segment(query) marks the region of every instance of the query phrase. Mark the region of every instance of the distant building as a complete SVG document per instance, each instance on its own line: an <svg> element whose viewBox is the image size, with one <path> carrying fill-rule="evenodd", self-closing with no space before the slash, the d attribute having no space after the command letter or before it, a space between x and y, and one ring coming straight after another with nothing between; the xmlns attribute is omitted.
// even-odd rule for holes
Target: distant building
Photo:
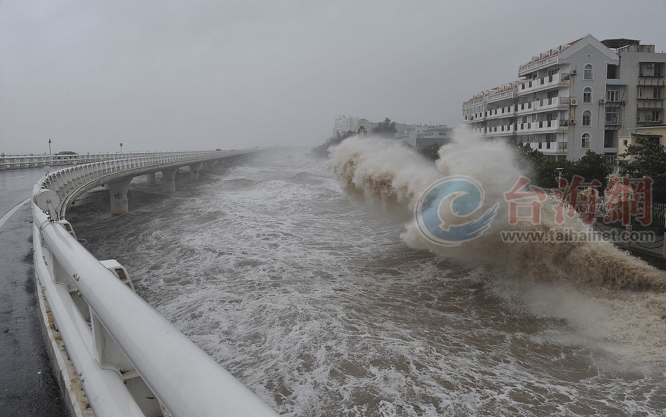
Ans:
<svg viewBox="0 0 666 417"><path fill-rule="evenodd" d="M360 118L362 119L358 119L358 124L356 128L357 129L353 129L358 133L363 133L367 134L371 133L372 129L378 125L378 123L372 123L367 120L368 119Z"/></svg>
<svg viewBox="0 0 666 417"><path fill-rule="evenodd" d="M397 132L394 138L415 147L423 147L435 143L443 144L448 142L452 135L452 129L444 125L413 125L396 123ZM341 115L336 117L333 134L342 134L350 130L357 133L365 133L370 134L379 123L374 123L362 118Z"/></svg>
<svg viewBox="0 0 666 417"><path fill-rule="evenodd" d="M598 40L591 35L543 52L518 68L520 79L477 94L463 103L463 121L473 130L489 138L501 138L529 144L532 148L541 150L547 157L577 160L589 150L606 155L609 161L614 160L618 154L620 138L627 138L636 128L664 124L664 87L666 78L666 53L655 53L655 45L641 45L639 40L621 39Z"/></svg>
<svg viewBox="0 0 666 417"><path fill-rule="evenodd" d="M642 138L654 141L666 146L666 124L661 126L645 127L636 128L635 131L631 132L629 136L621 137L618 148L618 155L624 154L629 146L636 144L638 138ZM628 161L634 158L632 157L623 158L618 156L620 163L624 160Z"/></svg>
<svg viewBox="0 0 666 417"><path fill-rule="evenodd" d="M435 144L440 145L444 145L450 143L452 139L452 129L444 125L442 126L433 126L425 129L418 134L415 141L415 148L421 148L426 147Z"/></svg>
<svg viewBox="0 0 666 417"><path fill-rule="evenodd" d="M359 122L359 118L355 117L350 117L343 115L341 115L336 117L335 121L335 125L333 131L333 135L342 134L351 130L352 131L356 132L358 128Z"/></svg>

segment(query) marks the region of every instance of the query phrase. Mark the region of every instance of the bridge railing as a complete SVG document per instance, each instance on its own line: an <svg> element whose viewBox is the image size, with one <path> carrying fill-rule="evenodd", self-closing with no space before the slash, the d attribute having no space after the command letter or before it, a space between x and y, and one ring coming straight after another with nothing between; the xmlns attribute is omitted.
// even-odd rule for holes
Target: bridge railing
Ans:
<svg viewBox="0 0 666 417"><path fill-rule="evenodd" d="M199 161L223 156L218 153L174 154L108 161L74 167L47 175L35 187L33 197L33 236L35 271L69 355L96 416L127 416L156 417L165 415L164 408L173 417L202 416L276 416L274 412L255 395L180 332L91 254L77 241L68 223L58 217L56 208L58 201L87 183L125 175L138 168L187 161Z"/></svg>
<svg viewBox="0 0 666 417"><path fill-rule="evenodd" d="M132 171L151 169L159 170L161 168L180 163L203 161L227 157L235 154L242 155L244 151L235 152L211 151L205 152L163 153L134 156L122 155L116 155L117 159L107 160L81 165L79 164L47 174L39 183L40 188L54 191L59 197L61 204L57 211L58 218L63 216L67 206L73 198L93 185L97 185L103 180L132 173Z"/></svg>
<svg viewBox="0 0 666 417"><path fill-rule="evenodd" d="M59 166L81 164L85 164L103 161L130 158L173 155L175 153L163 152L140 152L136 153L108 153L86 154L64 155L49 154L39 155L0 155L0 171L4 170L15 169L30 168L48 166ZM180 152L177 154L200 153L207 153L205 152Z"/></svg>

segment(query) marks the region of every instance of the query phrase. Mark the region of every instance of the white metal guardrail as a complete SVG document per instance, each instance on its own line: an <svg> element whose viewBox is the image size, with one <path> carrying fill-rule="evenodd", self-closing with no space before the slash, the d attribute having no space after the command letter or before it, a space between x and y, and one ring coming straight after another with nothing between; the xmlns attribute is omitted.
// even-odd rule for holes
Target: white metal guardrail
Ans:
<svg viewBox="0 0 666 417"><path fill-rule="evenodd" d="M152 154L148 156L127 157L88 164L74 166L51 173L41 180L38 185L42 188L54 191L60 199L61 203L57 211L58 219L64 219L66 209L76 197L88 190L104 183L114 178L137 175L148 172L204 161L208 161L246 154L250 151L213 151L211 152L194 152L163 154Z"/></svg>
<svg viewBox="0 0 666 417"><path fill-rule="evenodd" d="M125 154L113 153L83 154L65 155L52 154L36 155L0 155L0 171L3 170L29 168L47 166L57 166L77 164L84 164L108 160L145 156L167 155L170 153L162 152L143 152L141 153L123 153Z"/></svg>
<svg viewBox="0 0 666 417"><path fill-rule="evenodd" d="M122 282L119 276L91 255L76 239L68 223L62 219L66 203L72 196L106 180L129 175L151 168L226 157L231 154L213 153L164 155L116 160L74 167L47 175L35 185L33 197L33 236L35 271L48 303L55 323L78 375L88 401L96 416L156 417L170 415L174 417L233 416L276 416L275 412L194 344Z"/></svg>

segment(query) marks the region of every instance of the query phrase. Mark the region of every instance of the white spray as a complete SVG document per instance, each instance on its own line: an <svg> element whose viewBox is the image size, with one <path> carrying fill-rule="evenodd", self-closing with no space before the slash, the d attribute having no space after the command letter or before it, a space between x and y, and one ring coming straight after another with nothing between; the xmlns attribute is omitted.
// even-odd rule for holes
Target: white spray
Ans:
<svg viewBox="0 0 666 417"><path fill-rule="evenodd" d="M368 203L411 213L421 192L435 181L446 176L461 175L472 177L482 184L485 192L485 200L480 214L499 201L500 207L490 229L477 239L450 248L438 245L424 238L413 220L409 221L401 237L412 248L428 250L437 254L475 263L489 263L528 283L531 300L525 304L534 313L566 319L572 324L586 331L602 332L615 341L655 339L660 340L649 351L659 346L666 347L666 302L662 293L666 291L666 274L604 241L559 243L551 242L504 243L499 232L506 229L544 231L560 228L584 231L588 227L575 217L566 217L564 224L555 224L554 203L551 199L543 202L541 222L535 226L525 222L509 226L508 205L503 194L512 189L522 172L516 160L515 150L501 141L489 142L465 130L456 129L454 143L441 147L436 167L404 145L378 138L353 137L330 149L329 163L342 187L349 195L366 199ZM602 326L584 316L599 317L635 310L642 311L642 323L647 323L652 335L646 336L638 326L621 326L618 322L626 322L624 315L606 320ZM586 298L590 304L580 311L566 304L566 299L577 296ZM552 294L548 294L555 282L561 297L549 298ZM506 284L491 283L491 287L500 293ZM647 293L622 290L650 290ZM590 309L596 309L597 314L590 314Z"/></svg>

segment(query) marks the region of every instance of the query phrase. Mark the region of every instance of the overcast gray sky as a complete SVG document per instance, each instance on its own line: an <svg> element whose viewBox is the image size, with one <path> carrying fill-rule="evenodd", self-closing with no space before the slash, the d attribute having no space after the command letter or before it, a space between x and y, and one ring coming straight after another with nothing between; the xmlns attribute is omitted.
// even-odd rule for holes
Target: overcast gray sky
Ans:
<svg viewBox="0 0 666 417"><path fill-rule="evenodd" d="M264 145L318 145L331 135L335 116L342 113L380 122L385 116L402 123L461 124L461 103L477 92L517 79L517 67L544 50L591 34L599 39L626 37L654 44L658 51L666 50L666 0L566 0L550 1L518 0L306 1L196 0L182 1L154 0L62 1L0 0L0 151L8 154L47 153L50 137L53 151L68 150L83 152L118 151L120 141L125 151L228 149Z"/></svg>

